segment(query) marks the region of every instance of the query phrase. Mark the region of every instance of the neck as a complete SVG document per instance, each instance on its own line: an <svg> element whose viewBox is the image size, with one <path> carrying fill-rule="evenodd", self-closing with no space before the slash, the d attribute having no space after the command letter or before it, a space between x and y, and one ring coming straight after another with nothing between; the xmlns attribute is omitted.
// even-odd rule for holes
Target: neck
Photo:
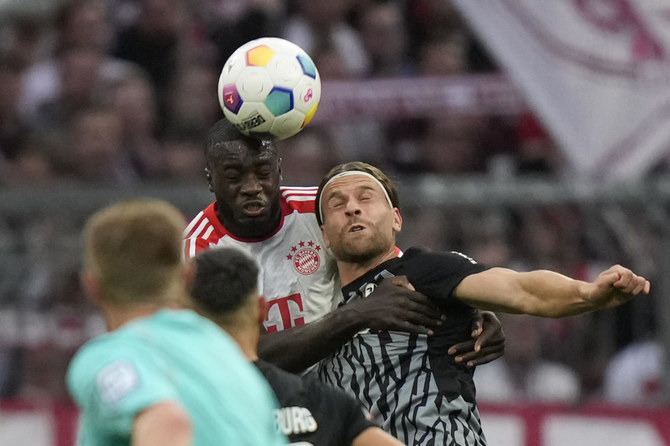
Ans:
<svg viewBox="0 0 670 446"><path fill-rule="evenodd" d="M109 306L103 310L108 331L116 330L127 323L137 319L150 316L162 309L167 308L180 308L180 306L175 303L175 305L150 302L145 303L138 303L122 306Z"/></svg>
<svg viewBox="0 0 670 446"><path fill-rule="evenodd" d="M361 262L347 262L338 260L337 263L338 270L342 287L347 285L381 264L387 261L397 257L395 246L394 244L390 250L383 253L367 261Z"/></svg>
<svg viewBox="0 0 670 446"><path fill-rule="evenodd" d="M119 304L111 302L102 304L101 310L105 318L108 331L112 331L133 320L149 316L162 309L172 308L173 309L182 309L186 307L187 298L179 287L173 286L166 289L161 295L154 298L145 300Z"/></svg>
<svg viewBox="0 0 670 446"><path fill-rule="evenodd" d="M252 362L258 360L257 346L260 333L259 329L255 326L238 321L229 319L206 316L211 318L217 325L229 334L238 345L244 356Z"/></svg>

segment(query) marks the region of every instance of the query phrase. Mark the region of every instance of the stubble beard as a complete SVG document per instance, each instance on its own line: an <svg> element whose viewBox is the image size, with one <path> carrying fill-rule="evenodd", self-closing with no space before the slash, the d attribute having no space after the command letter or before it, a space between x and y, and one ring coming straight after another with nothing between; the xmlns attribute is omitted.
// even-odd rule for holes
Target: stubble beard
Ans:
<svg viewBox="0 0 670 446"><path fill-rule="evenodd" d="M388 248L385 238L382 234L377 233L370 238L363 240L344 240L344 233L340 238L340 243L336 245L332 245L331 248L336 259L339 261L352 264L364 265L369 263L386 252Z"/></svg>

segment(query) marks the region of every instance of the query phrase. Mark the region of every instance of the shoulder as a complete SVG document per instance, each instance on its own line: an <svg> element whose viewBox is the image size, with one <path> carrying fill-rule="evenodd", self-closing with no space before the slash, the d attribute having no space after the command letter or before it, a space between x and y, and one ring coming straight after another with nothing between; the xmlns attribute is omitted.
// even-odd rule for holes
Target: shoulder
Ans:
<svg viewBox="0 0 670 446"><path fill-rule="evenodd" d="M281 186L280 193L283 207L284 206L290 211L297 211L298 213L313 214L315 210L315 201L318 187Z"/></svg>
<svg viewBox="0 0 670 446"><path fill-rule="evenodd" d="M445 264L460 265L479 265L477 261L471 257L463 253L456 251L436 251L426 247L420 246L412 247L405 251L401 258L407 263L417 263L424 264L427 266L432 265L437 266L441 266Z"/></svg>
<svg viewBox="0 0 670 446"><path fill-rule="evenodd" d="M423 247L414 247L407 250L401 258L397 270L393 273L406 275L417 290L430 295L449 295L455 286L464 278L469 275L481 272L487 269L487 266L478 263L467 255L454 251L436 251Z"/></svg>
<svg viewBox="0 0 670 446"><path fill-rule="evenodd" d="M203 249L207 248L211 244L215 243L223 237L227 231L220 222L216 214L216 202L213 202L206 208L198 213L189 223L186 227L183 233L184 245L184 253L186 258L190 258L194 256Z"/></svg>
<svg viewBox="0 0 670 446"><path fill-rule="evenodd" d="M140 369L147 363L151 361L151 352L144 348L142 344L135 342L124 336L120 336L115 333L110 333L94 339L86 343L76 354L70 364L67 374L67 384L75 399L81 402L92 392L99 393L102 398L108 399L110 404L136 387L139 383ZM106 383L115 383L116 387L112 386L108 387Z"/></svg>
<svg viewBox="0 0 670 446"><path fill-rule="evenodd" d="M213 202L208 206L197 214L187 225L183 233L184 239L205 237L208 232L212 232L210 228L218 223L218 219L216 215L216 202Z"/></svg>

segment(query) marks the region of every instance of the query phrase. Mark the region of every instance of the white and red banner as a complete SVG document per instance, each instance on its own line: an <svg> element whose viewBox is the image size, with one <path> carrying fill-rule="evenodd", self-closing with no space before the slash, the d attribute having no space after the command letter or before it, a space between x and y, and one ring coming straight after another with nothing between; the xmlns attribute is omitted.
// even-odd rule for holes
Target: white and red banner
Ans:
<svg viewBox="0 0 670 446"><path fill-rule="evenodd" d="M666 446L670 446L670 408L650 408L613 406L594 404L577 407L525 404L494 405L480 404L482 424L489 446ZM77 412L70 403L33 404L17 401L0 401L0 445L61 446L71 446L75 444Z"/></svg>
<svg viewBox="0 0 670 446"><path fill-rule="evenodd" d="M670 0L453 0L463 15L503 67L565 152L567 158L578 173L599 178L635 179L641 177L657 161L670 152Z"/></svg>

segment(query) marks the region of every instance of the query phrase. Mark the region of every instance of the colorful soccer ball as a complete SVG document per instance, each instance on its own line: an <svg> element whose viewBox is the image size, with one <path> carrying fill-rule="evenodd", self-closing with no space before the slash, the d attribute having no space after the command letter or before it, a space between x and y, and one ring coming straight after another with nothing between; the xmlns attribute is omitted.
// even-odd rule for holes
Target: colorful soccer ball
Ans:
<svg viewBox="0 0 670 446"><path fill-rule="evenodd" d="M321 93L320 77L315 65L307 53L295 44L280 38L265 37L248 42L237 49L228 59L224 65L218 82L218 98L225 117L246 135L282 139L289 137L297 133L309 123L317 108Z"/></svg>

